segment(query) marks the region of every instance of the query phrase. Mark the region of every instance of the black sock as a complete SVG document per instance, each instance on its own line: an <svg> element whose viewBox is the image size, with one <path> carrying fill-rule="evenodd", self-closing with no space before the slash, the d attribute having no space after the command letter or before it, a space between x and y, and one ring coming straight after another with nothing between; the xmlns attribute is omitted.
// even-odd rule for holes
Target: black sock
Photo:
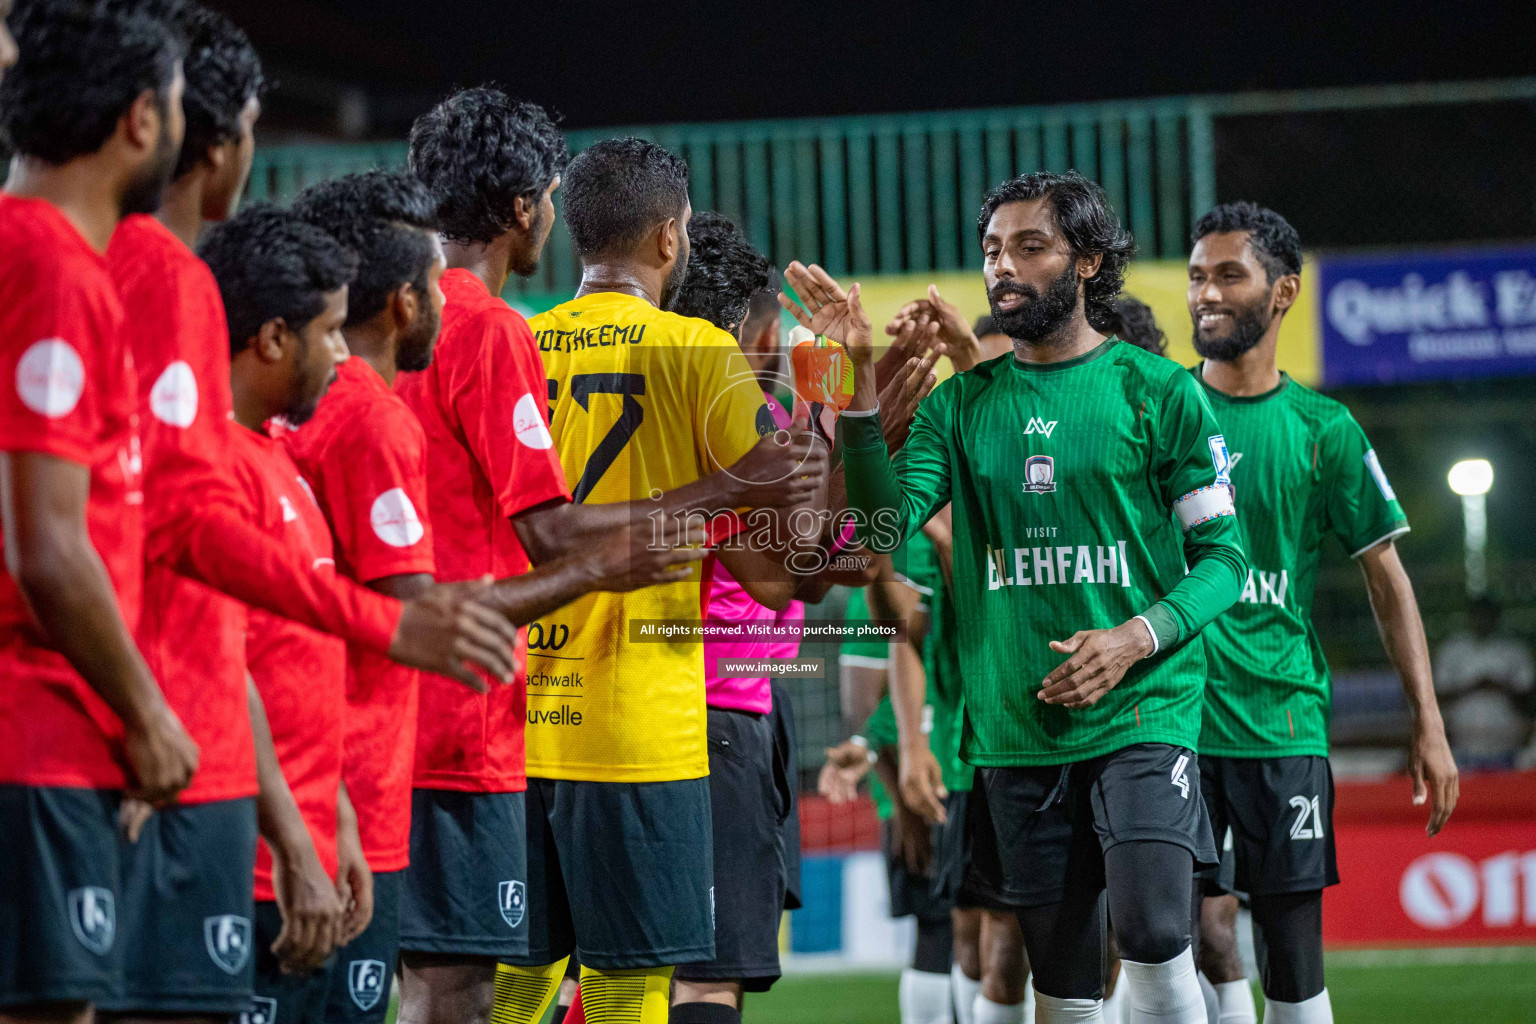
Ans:
<svg viewBox="0 0 1536 1024"><path fill-rule="evenodd" d="M693 1002L674 1005L670 1008L669 1024L741 1024L741 1013L735 1006L718 1003L702 1002Z"/></svg>
<svg viewBox="0 0 1536 1024"><path fill-rule="evenodd" d="M554 1008L551 1020L551 1024L562 1024L569 1011L569 1006L557 1006Z"/></svg>

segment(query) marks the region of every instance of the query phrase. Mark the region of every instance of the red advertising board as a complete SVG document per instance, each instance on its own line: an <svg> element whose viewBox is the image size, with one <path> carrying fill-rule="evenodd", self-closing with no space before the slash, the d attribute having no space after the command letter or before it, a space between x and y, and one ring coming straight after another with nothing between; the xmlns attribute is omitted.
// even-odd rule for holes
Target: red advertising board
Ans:
<svg viewBox="0 0 1536 1024"><path fill-rule="evenodd" d="M1342 885L1329 890L1324 901L1324 941L1333 946L1512 944L1536 943L1536 772L1469 777L1462 780L1461 801L1446 830L1432 839L1424 834L1427 809L1411 805L1407 780L1376 783L1339 783L1334 826Z"/></svg>

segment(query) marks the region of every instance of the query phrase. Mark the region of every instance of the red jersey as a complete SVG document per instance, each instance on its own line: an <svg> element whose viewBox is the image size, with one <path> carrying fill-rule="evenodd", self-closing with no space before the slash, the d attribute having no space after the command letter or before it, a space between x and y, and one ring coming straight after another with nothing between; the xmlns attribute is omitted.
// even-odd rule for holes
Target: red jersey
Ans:
<svg viewBox="0 0 1536 1024"><path fill-rule="evenodd" d="M467 270L452 269L440 281L447 300L432 366L424 372L399 374L395 389L416 414L426 434L437 578L448 582L475 579L489 572L500 578L528 571L529 563L510 521L516 514L551 500L569 500L570 492L547 425L547 380L535 340L525 320ZM477 696L449 678L422 675L415 774L416 787L483 792L513 792L525 789L526 645L520 632L515 682L509 686L492 681L489 695Z"/></svg>
<svg viewBox="0 0 1536 1024"><path fill-rule="evenodd" d="M212 271L178 238L156 218L137 214L121 222L107 250L107 261L125 312L123 334L137 368L146 486L145 518L151 538L184 524L186 516L217 501L237 502L229 475L215 469L224 456L231 409L229 340L224 306ZM199 768L179 801L193 803L249 797L257 793L256 766L247 705L245 645L247 624L245 606L154 561L146 569L144 609L138 634L139 645L168 702L200 748Z"/></svg>
<svg viewBox="0 0 1536 1024"><path fill-rule="evenodd" d="M144 537L140 459L135 410L137 384L131 355L120 336L123 315L104 260L57 209L46 201L0 195L0 451L42 453L90 468L90 489L85 514L89 536L108 573L123 617L131 630L138 624L141 598ZM44 636L10 574L0 574L0 782L35 786L122 789L128 781L120 720Z"/></svg>
<svg viewBox="0 0 1536 1024"><path fill-rule="evenodd" d="M335 876L338 791L341 781L345 696L346 650L344 641L253 608L246 642L249 670L262 699L271 728L278 761L328 874ZM317 574L334 575L335 565L330 530L301 474L281 442L241 427L231 429L229 455L232 472L252 503L248 513L253 524L307 560ZM270 853L264 841L259 844L256 871L256 899L273 900Z"/></svg>
<svg viewBox="0 0 1536 1024"><path fill-rule="evenodd" d="M335 541L338 570L362 584L398 575L434 572L433 541L427 515L426 439L415 415L365 360L353 356L338 368L338 378L309 422L283 438L328 521ZM347 711L343 776L358 818L363 849L373 872L402 870L409 861L410 807L417 719L418 673L357 645L349 645L346 688ZM474 695L466 687L456 685L461 698Z"/></svg>

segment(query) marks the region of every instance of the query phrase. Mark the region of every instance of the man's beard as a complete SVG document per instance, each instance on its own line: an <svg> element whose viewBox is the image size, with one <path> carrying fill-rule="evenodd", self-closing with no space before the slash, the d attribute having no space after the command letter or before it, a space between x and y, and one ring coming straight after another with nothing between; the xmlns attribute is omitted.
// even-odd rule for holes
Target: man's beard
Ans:
<svg viewBox="0 0 1536 1024"><path fill-rule="evenodd" d="M398 343L395 358L396 370L404 372L424 371L430 367L436 342L440 328L440 316L431 304L430 297L423 293L421 311L409 334L402 337Z"/></svg>
<svg viewBox="0 0 1536 1024"><path fill-rule="evenodd" d="M544 216L542 206L538 206L537 212L528 232L530 247L527 252L518 252L514 250L509 266L512 273L524 278L532 277L537 273L544 248L547 243L548 236L544 230ZM545 241L535 243L541 236Z"/></svg>
<svg viewBox="0 0 1536 1024"><path fill-rule="evenodd" d="M297 427L311 419L317 410L319 404L338 376L334 366L328 369L324 386L317 387L309 370L307 356L308 342L300 335L296 360L299 369L293 379L289 403L282 417L291 427Z"/></svg>
<svg viewBox="0 0 1536 1024"><path fill-rule="evenodd" d="M165 189L175 168L179 155L179 147L173 144L167 127L162 119L161 132L153 155L136 176L126 187L121 200L122 215L155 213L160 207Z"/></svg>
<svg viewBox="0 0 1536 1024"><path fill-rule="evenodd" d="M1198 314L1196 314L1193 335L1193 347L1202 358L1223 362L1235 360L1253 348L1261 341L1273 318L1269 314L1269 296L1263 300L1243 309L1233 309L1231 313L1233 324L1231 331L1225 337L1210 339L1203 338L1198 325Z"/></svg>
<svg viewBox="0 0 1536 1024"><path fill-rule="evenodd" d="M1067 268L1047 289L1043 296L1033 285L999 282L989 293L991 312L997 330L1016 340L1039 342L1061 329L1075 311L1078 301L1078 279L1075 261L1069 261ZM998 300L1009 294L1021 295L1028 301L1013 310L1001 310Z"/></svg>
<svg viewBox="0 0 1536 1024"><path fill-rule="evenodd" d="M689 249L685 247L681 250L677 259L663 284L660 296L659 309L670 310L678 294L685 277L690 254Z"/></svg>

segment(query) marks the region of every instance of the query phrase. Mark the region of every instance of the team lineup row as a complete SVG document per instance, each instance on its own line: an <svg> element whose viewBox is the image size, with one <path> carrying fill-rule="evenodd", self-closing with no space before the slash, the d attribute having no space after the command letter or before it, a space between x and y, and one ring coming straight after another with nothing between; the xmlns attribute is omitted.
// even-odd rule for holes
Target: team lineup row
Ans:
<svg viewBox="0 0 1536 1024"><path fill-rule="evenodd" d="M1097 186L1072 173L1024 175L989 192L977 224L994 324L1012 350L989 350L936 292L902 310L878 359L858 291L798 262L777 275L728 219L690 210L686 164L636 138L599 143L574 158L545 112L484 87L455 93L412 127L409 168L314 185L288 211L258 204L237 214L266 83L249 41L222 17L180 0L35 0L13 19L19 57L0 80L0 127L15 155L0 207L0 484L8 574L0 584L0 791L6 883L0 896L0 1014L23 1021L115 1017L382 1020L398 961L402 1021L540 1021L576 954L585 1016L595 1021L740 1021L742 995L778 977L777 922L794 889L792 722L766 678L722 678L715 657L783 657L795 646L631 642L630 622L708 617L785 625L835 583L862 584L893 568L796 574L796 554L881 550L931 524L943 547L921 677L892 673L902 803L943 828L952 900L1018 923L1040 1021L1101 1020L1106 893L1134 1020L1205 1020L1194 964L1193 880L1231 824L1238 873L1269 951L1270 1020L1331 1020L1321 972L1320 891L1334 880L1327 841L1293 848L1296 798L1328 838L1327 674L1309 618L1318 551L1330 533L1358 557L1418 721L1412 764L1438 830L1455 804L1455 773L1435 708L1416 606L1391 540L1407 526L1377 459L1347 411L1274 369L1277 326L1300 286L1300 244L1282 218L1244 203L1218 209L1197 226L1189 292L1202 364L1193 373L1117 339L1117 297L1132 247ZM852 366L852 401L837 419L777 393L780 304L810 330L841 344ZM553 223L555 189L584 272L578 297L527 322L497 297L511 274L532 275ZM785 528L760 545L725 544L752 510L813 511L820 532ZM1291 580L1278 601L1248 600L1245 579L1260 568ZM934 388L941 355L962 372Z"/></svg>

